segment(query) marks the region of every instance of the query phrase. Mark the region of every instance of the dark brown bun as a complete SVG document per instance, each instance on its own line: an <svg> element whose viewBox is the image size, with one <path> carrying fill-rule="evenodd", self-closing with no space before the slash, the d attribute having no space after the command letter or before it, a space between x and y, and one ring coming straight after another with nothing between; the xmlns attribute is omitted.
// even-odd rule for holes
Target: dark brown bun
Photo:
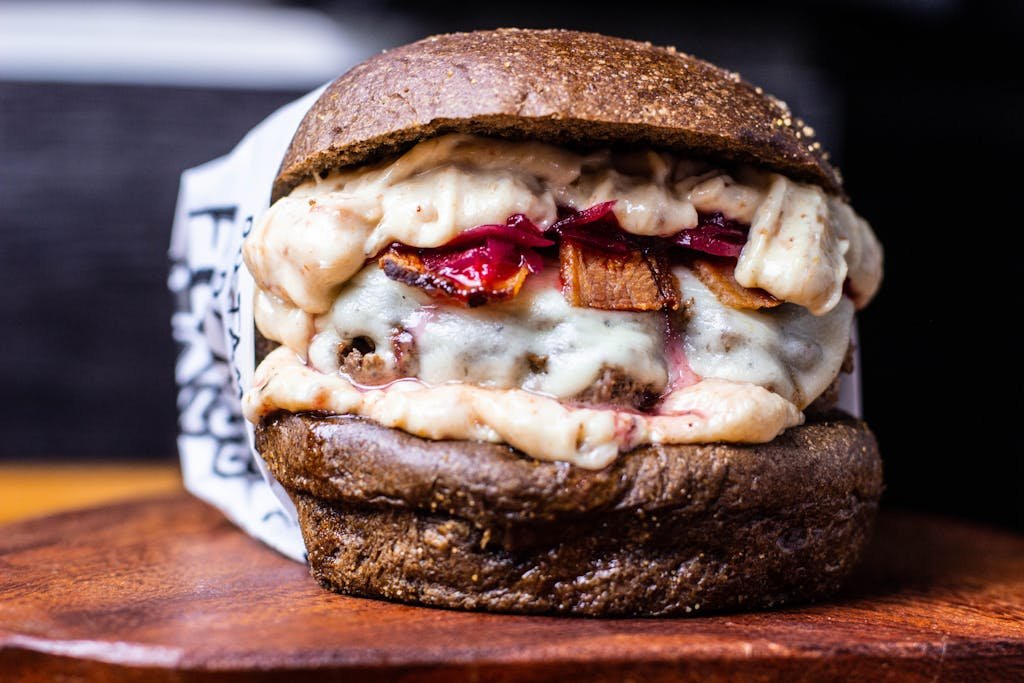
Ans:
<svg viewBox="0 0 1024 683"><path fill-rule="evenodd" d="M272 191L275 200L312 175L336 167L360 164L399 152L421 140L447 132L463 132L514 139L536 140L573 146L648 146L712 158L754 163L841 193L841 179L809 132L782 104L740 79L738 75L676 50L628 40L572 31L505 29L435 36L377 55L335 80L305 116L287 152Z"/></svg>
<svg viewBox="0 0 1024 683"><path fill-rule="evenodd" d="M665 615L773 605L816 598L836 589L862 552L882 488L881 465L873 435L861 421L836 417L788 430L772 442L760 445L646 446L623 455L601 472L530 459L505 446L478 442L429 441L358 418L279 413L257 427L257 447L296 504L313 574L323 585L342 592L454 608L592 615Z"/></svg>

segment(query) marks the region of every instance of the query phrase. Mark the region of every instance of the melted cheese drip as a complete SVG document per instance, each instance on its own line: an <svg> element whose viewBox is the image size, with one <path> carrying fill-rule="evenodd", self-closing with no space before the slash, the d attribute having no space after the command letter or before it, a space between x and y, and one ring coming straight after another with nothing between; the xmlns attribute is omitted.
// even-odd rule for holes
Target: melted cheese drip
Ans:
<svg viewBox="0 0 1024 683"><path fill-rule="evenodd" d="M775 175L767 195L754 214L748 239L742 250L735 269L736 280L745 287L765 289L780 299L801 305L820 315L832 310L839 302L848 269L844 256L849 247L849 240L842 238L831 224L826 194L819 187L794 183L780 175Z"/></svg>
<svg viewBox="0 0 1024 683"><path fill-rule="evenodd" d="M244 247L244 258L259 287L283 303L319 315L329 310L342 285L359 271L363 263L394 242L420 247L437 247L477 224L502 223L511 215L522 212L543 229L555 221L558 202L580 209L615 198L614 212L624 230L635 234L667 236L697 225L699 211L719 211L736 220L752 222L751 234L738 263L737 278L745 286L762 287L781 299L802 305L821 315L837 305L847 273L855 285L858 305L867 304L881 277L881 252L869 226L840 199L828 196L819 188L743 167L734 176L664 154L649 153L616 157L607 152L583 156L550 145L492 140L464 135L448 135L422 142L396 160L311 180L276 202L256 225Z"/></svg>
<svg viewBox="0 0 1024 683"><path fill-rule="evenodd" d="M684 267L675 269L687 307L682 345L689 365L703 380L667 393L654 415L562 405L558 400L577 394L598 379L604 367L614 367L662 392L671 381L662 316L648 313L609 312L569 306L555 287L557 274L552 268L531 279L515 300L477 309L441 305L418 289L390 280L372 263L345 286L330 311L314 319L316 334L309 346L298 334L260 364L254 387L245 397L246 416L255 422L277 409L358 414L426 438L474 439L508 443L539 459L564 460L588 467L602 467L617 453L644 443L760 442L803 420L799 410L825 389L838 372L848 342L853 306L848 300L820 318L790 304L767 312L740 311L726 307ZM338 345L357 336L369 337L389 368L397 364L388 341L399 327L413 334L421 367L418 380L402 380L380 388L357 388L339 370ZM265 335L276 338L275 331L293 329L294 308L280 307L260 327ZM547 357L545 372L537 372L527 360L533 354Z"/></svg>
<svg viewBox="0 0 1024 683"><path fill-rule="evenodd" d="M838 375L847 351L854 314L852 301L845 299L824 316L813 316L804 308L789 303L766 311L741 310L725 306L686 268L675 268L674 272L680 284L683 298L689 302L684 347L689 366L700 376L757 384L781 395L802 409L820 395Z"/></svg>
<svg viewBox="0 0 1024 683"><path fill-rule="evenodd" d="M317 411L365 416L383 425L431 439L474 440L508 444L538 459L566 461L592 470L607 466L619 453L646 443L704 443L718 441L765 442L804 420L798 408L781 397L755 385L708 379L668 395L665 404L672 414L646 415L610 410L568 407L555 399L526 391L488 389L466 384L425 385L415 380L400 381L380 389L361 391L337 374L322 374L306 366L290 349L280 346L257 367L253 387L242 399L246 418L257 423L263 415L281 409L294 412Z"/></svg>
<svg viewBox="0 0 1024 683"><path fill-rule="evenodd" d="M419 367L418 378L431 385L458 381L498 389L522 388L560 398L571 397L593 384L605 367L621 369L642 384L648 384L660 392L668 383L668 371L664 359L664 318L654 314L607 311L569 306L559 290L557 268L551 267L529 279L515 299L472 309L438 304L418 289L388 279L376 265L370 265L344 287L330 312L317 320L318 334L309 348L311 366L324 374L339 371L337 348L342 341L361 336L369 337L390 368L398 364L388 342L395 329L407 330L414 336ZM305 347L301 345L292 349L302 356Z"/></svg>
<svg viewBox="0 0 1024 683"><path fill-rule="evenodd" d="M833 221L833 226L841 239L846 241L848 245L844 257L847 264L851 295L857 308L862 308L867 305L877 292L881 282L883 266L883 252L880 244L867 222L853 211L848 204L834 197L829 197L830 215Z"/></svg>

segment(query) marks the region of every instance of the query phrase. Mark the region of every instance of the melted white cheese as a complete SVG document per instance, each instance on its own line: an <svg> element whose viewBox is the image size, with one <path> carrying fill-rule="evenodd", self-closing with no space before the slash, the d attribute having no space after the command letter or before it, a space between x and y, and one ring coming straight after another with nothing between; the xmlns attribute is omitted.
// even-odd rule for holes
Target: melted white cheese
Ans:
<svg viewBox="0 0 1024 683"><path fill-rule="evenodd" d="M848 265L851 295L857 308L863 308L876 294L882 279L883 253L881 246L867 222L853 211L848 204L834 197L829 197L829 205L834 228L841 239L846 240L848 244L844 259Z"/></svg>
<svg viewBox="0 0 1024 683"><path fill-rule="evenodd" d="M320 410L361 415L426 438L459 438L508 443L535 457L600 467L617 453L644 443L758 442L771 440L782 430L803 420L798 408L809 404L837 375L849 340L852 304L846 300L826 316L818 316L791 304L763 312L739 311L725 306L684 267L675 270L686 306L682 345L689 365L704 380L669 392L653 415L564 406L556 400L577 394L598 379L604 367L614 367L662 392L670 384L663 316L657 314L602 311L569 306L555 286L557 275L552 267L530 280L514 301L473 309L440 304L418 289L390 280L372 263L344 286L330 312L315 318L316 335L308 346L308 364L302 363L307 347L299 334L265 360L245 401L247 417L254 421L275 410L305 411ZM358 336L369 337L390 369L398 365L389 341L398 328L411 333L420 365L418 380L403 380L382 388L357 388L339 371L338 346ZM288 325L276 322L261 331L270 338ZM546 368L538 372L529 356L545 356ZM301 312L277 306L277 316L295 316Z"/></svg>
<svg viewBox="0 0 1024 683"><path fill-rule="evenodd" d="M364 263L394 241L417 247L439 247L464 230L486 223L502 223L511 215L522 212L543 229L556 220L556 202L581 209L606 200L617 200L613 211L624 229L635 234L667 236L697 225L698 211L719 211L736 220L752 221L751 236L739 260L737 279L746 286L759 287L822 315L837 304L847 272L855 285L858 306L867 303L880 281L880 249L868 226L840 199L826 196L821 189L743 167L734 176L664 154L642 154L642 163L621 164L609 152L583 156L549 145L491 140L464 135L449 135L422 142L396 160L311 180L280 200L259 220L244 246L245 261L261 289L314 315L327 312L341 287Z"/></svg>
<svg viewBox="0 0 1024 683"><path fill-rule="evenodd" d="M719 211L731 219L748 224L752 222L756 211L764 198L764 192L759 188L765 184L765 174L754 172L747 172L748 183L737 182L728 175L716 174L705 180L694 178L695 183L690 191L691 201L697 210L708 213Z"/></svg>
<svg viewBox="0 0 1024 683"><path fill-rule="evenodd" d="M882 275L882 248L866 221L855 213L847 203L834 196L829 196L818 186L795 183L780 175L771 175L771 186L751 218L750 234L737 263L735 277L743 286L763 288L782 300L804 306L819 316L826 314L837 305L843 294L845 279L849 277L853 300L858 308L866 306L879 287ZM729 194L735 196L746 191L733 189Z"/></svg>
<svg viewBox="0 0 1024 683"><path fill-rule="evenodd" d="M379 205L364 198L348 197L344 202L333 196L325 196L321 200L290 195L276 202L260 220L243 244L243 257L259 288L273 295L282 302L294 305L309 313L321 313L327 310L338 288L362 267L368 255L364 250L368 231L359 227L374 224L381 216Z"/></svg>
<svg viewBox="0 0 1024 683"><path fill-rule="evenodd" d="M557 269L549 266L541 274L529 278L517 297L509 301L472 309L438 304L417 289L388 279L373 263L344 287L330 312L317 320L318 334L310 347L310 364L324 374L338 371L338 343L361 335L372 339L378 352L392 368L396 362L388 340L397 329L408 331L414 337L419 367L418 378L433 385L454 381L501 389L521 388L562 398L574 396L595 382L605 367L621 369L635 379L660 391L667 385L667 370L664 358L664 320L660 315L581 308L569 305L559 290ZM543 363L543 371L537 372L537 363ZM303 347L293 349L302 355Z"/></svg>
<svg viewBox="0 0 1024 683"><path fill-rule="evenodd" d="M292 349L305 360L307 353L307 348L315 334L315 322L313 316L295 307L284 303L271 294L256 289L254 301L254 320L257 327L266 338L283 344Z"/></svg>
<svg viewBox="0 0 1024 683"><path fill-rule="evenodd" d="M540 460L563 460L593 470L607 466L619 453L646 443L703 443L716 441L765 442L804 420L801 411L781 397L757 386L710 379L672 393L667 400L672 415L646 415L610 410L567 407L556 399L525 391L488 389L466 384L428 386L414 380L396 382L384 388L360 392L338 374L322 374L306 366L292 351L282 346L271 353L257 368L252 389L243 397L243 412L254 423L273 410L318 411L365 416L383 425L431 439L456 439L506 443Z"/></svg>
<svg viewBox="0 0 1024 683"><path fill-rule="evenodd" d="M756 384L777 393L803 409L824 391L839 373L849 343L854 312L852 303L845 298L827 314L815 317L802 307L790 304L762 311L741 310L722 305L711 291L686 268L675 268L674 272L680 284L683 300L689 300L683 346L690 366L700 376Z"/></svg>

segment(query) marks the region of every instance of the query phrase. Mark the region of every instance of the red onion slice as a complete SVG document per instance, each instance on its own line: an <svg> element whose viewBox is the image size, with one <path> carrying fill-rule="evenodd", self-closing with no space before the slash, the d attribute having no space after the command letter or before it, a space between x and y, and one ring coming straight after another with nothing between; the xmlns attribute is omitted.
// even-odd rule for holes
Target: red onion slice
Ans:
<svg viewBox="0 0 1024 683"><path fill-rule="evenodd" d="M562 239L566 239L609 252L623 254L637 248L636 238L622 230L612 210L616 202L612 200L594 205L581 211L571 213L551 226L548 233L554 234Z"/></svg>
<svg viewBox="0 0 1024 683"><path fill-rule="evenodd" d="M749 227L731 219L725 218L721 212L714 212L710 214L702 214L697 227L683 230L675 236L674 241L677 245L716 256L731 257L735 258L739 256L746 241Z"/></svg>
<svg viewBox="0 0 1024 683"><path fill-rule="evenodd" d="M462 232L454 238L445 244L443 248L452 248L467 245L476 245L489 238L497 238L524 247L533 248L553 246L554 242L544 237L544 233L527 217L523 214L515 214L508 218L506 224L487 224L478 226Z"/></svg>
<svg viewBox="0 0 1024 683"><path fill-rule="evenodd" d="M572 213L557 222L551 226L550 230L560 235L562 230L568 227L588 224L600 221L606 217L613 210L616 200L611 200L594 205L586 209Z"/></svg>

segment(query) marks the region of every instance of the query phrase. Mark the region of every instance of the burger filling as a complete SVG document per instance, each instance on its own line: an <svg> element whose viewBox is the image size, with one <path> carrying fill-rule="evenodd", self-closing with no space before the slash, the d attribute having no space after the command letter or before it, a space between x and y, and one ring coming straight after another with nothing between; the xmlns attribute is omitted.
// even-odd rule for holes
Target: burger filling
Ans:
<svg viewBox="0 0 1024 683"><path fill-rule="evenodd" d="M504 442L536 458L602 468L619 453L647 443L765 442L804 420L801 412L833 384L847 354L854 310L870 301L881 279L881 250L868 225L840 198L779 175L740 166L729 170L656 152L580 154L549 145L450 135L421 143L402 156L369 168L333 172L300 185L270 208L245 243L245 260L257 283L255 318L262 335L282 345L263 360L244 399L245 415L254 422L278 410L360 415L422 437Z"/></svg>

